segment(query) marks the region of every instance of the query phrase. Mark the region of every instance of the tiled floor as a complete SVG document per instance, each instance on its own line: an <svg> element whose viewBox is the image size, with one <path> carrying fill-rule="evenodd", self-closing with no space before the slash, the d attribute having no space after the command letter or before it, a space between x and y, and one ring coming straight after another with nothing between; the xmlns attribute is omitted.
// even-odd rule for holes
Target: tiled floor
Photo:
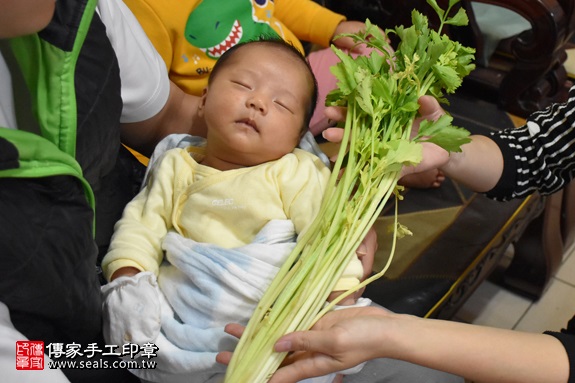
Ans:
<svg viewBox="0 0 575 383"><path fill-rule="evenodd" d="M532 332L542 332L546 330L559 330L567 325L568 320L572 318L575 312L575 247L572 247L565 252L562 265L555 277L551 280L542 297L536 302L509 291L489 281L484 282L460 310L454 319L464 322Z"/></svg>

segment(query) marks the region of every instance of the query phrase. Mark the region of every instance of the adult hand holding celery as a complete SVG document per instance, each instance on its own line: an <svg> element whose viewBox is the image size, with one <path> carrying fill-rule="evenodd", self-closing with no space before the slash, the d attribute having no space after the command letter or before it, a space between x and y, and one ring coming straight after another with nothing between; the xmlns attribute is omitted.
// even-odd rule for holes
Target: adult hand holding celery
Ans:
<svg viewBox="0 0 575 383"><path fill-rule="evenodd" d="M226 374L226 383L266 382L279 366L286 354L273 352L274 341L286 333L310 328L331 306L324 303L364 237L391 196L401 200L401 187L397 185L402 167L415 165L421 161L421 142L432 142L449 151L459 151L461 145L468 142L469 132L451 125L452 119L448 114L435 121L425 121L420 124L419 132L412 134L412 124L418 113L418 99L424 95L431 95L444 102L444 93L452 93L461 85L462 79L475 67L472 63L474 51L440 34L444 24L463 25L468 21L463 8L452 17L448 16L451 9L459 0L450 0L448 9L444 12L434 0L426 0L440 16L441 24L438 31L430 30L426 17L414 10L412 14L412 26L408 28L401 26L386 31L387 35L396 34L400 41L395 53L390 49L384 34L367 20L365 33L345 35L373 49L371 55L354 58L332 46L341 61L331 69L339 80L337 89L328 96L328 104L347 107L343 142L348 144L342 145L319 213L309 230L298 238L298 243L270 285L252 316L234 353ZM392 251L397 237L409 231L398 223L396 214ZM391 261L391 255L386 267L354 289L354 291L384 274ZM337 177L343 167L343 175Z"/></svg>

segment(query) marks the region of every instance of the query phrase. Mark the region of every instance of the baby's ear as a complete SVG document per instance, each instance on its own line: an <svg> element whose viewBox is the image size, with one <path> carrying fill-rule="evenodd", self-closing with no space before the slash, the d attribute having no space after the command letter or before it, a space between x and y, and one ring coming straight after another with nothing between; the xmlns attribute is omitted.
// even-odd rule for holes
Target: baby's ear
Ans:
<svg viewBox="0 0 575 383"><path fill-rule="evenodd" d="M203 89L202 94L200 98L200 102L198 105L198 115L199 117L203 117L204 113L204 109L207 95L208 91L208 89L207 87Z"/></svg>

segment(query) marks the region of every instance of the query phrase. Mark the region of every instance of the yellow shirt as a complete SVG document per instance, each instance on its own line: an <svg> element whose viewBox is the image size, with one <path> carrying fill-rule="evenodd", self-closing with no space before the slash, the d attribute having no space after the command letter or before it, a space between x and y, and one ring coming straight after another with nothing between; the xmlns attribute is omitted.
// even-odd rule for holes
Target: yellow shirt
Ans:
<svg viewBox="0 0 575 383"><path fill-rule="evenodd" d="M337 25L346 18L310 0L268 0L261 7L256 0L123 0L133 12L165 62L171 80L189 94L200 95L207 84L207 80L215 62L223 52L233 45L265 36L278 36L290 42L303 52L300 40L315 43L325 47L329 45ZM257 66L257 57L253 64Z"/></svg>
<svg viewBox="0 0 575 383"><path fill-rule="evenodd" d="M122 218L116 225L109 252L102 263L107 279L120 267L132 266L142 270L157 272L163 257L161 242L169 230L198 242L212 243L225 248L239 247L250 243L259 231L272 219L292 219L297 235L305 231L317 214L324 194L330 171L316 156L299 149L278 160L256 166L224 171L198 164L189 152L202 155L203 149L195 147L184 149L173 149L167 152L153 172L148 185L126 207Z"/></svg>
<svg viewBox="0 0 575 383"><path fill-rule="evenodd" d="M314 220L319 210L330 174L329 170L318 157L305 151L297 149L278 160L251 167L222 171L199 164L190 154L199 159L203 156L203 148L189 147L185 149L173 149L168 151L151 174L148 184L127 206L120 221L116 224L109 250L102 263L105 278L109 280L115 271L123 267L133 267L158 274L163 257L162 242L168 231L174 231L197 242L211 243L226 248L239 247L250 243L256 235L271 219L289 219L293 222L297 235L302 234ZM362 276L363 269L360 261L355 256L347 267L334 290L346 290L356 285Z"/></svg>

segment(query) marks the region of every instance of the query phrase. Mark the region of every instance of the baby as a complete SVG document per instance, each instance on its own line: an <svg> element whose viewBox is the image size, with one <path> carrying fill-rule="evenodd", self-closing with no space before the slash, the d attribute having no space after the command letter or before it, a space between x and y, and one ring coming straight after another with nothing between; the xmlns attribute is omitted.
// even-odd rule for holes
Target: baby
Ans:
<svg viewBox="0 0 575 383"><path fill-rule="evenodd" d="M297 236L305 232L318 213L330 172L319 158L296 147L307 128L317 100L317 84L305 57L289 44L279 39L254 41L234 46L217 61L202 96L198 111L208 127L206 146L169 150L155 164L147 185L126 208L122 219L117 223L109 251L102 264L106 278L112 282L103 288L107 318L105 334L112 343L154 343L159 347L156 370L133 370L141 378L154 381L216 382L222 380L225 367L214 362L217 351L234 349L236 340L222 332L226 323L234 322L247 323L260 298L294 245ZM358 284L364 273L361 262L355 257L333 291L337 294ZM126 312L126 307L139 307L137 312ZM342 304L354 304L352 296ZM127 293L133 287L134 295Z"/></svg>

